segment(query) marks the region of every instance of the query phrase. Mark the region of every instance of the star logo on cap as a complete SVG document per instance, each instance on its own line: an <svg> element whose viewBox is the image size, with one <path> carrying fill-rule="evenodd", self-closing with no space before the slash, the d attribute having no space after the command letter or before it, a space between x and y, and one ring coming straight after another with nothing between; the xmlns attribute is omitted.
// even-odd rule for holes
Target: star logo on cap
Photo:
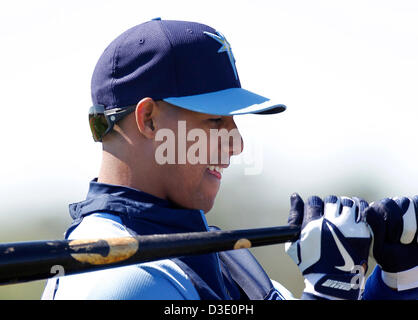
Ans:
<svg viewBox="0 0 418 320"><path fill-rule="evenodd" d="M227 53L232 67L234 72L235 78L235 79L239 79L238 78L237 72L235 64L235 59L233 55L231 47L229 43L224 36L224 35L217 31L216 30L216 34L211 33L204 31L203 33L214 39L222 45L218 51L218 53L225 52Z"/></svg>

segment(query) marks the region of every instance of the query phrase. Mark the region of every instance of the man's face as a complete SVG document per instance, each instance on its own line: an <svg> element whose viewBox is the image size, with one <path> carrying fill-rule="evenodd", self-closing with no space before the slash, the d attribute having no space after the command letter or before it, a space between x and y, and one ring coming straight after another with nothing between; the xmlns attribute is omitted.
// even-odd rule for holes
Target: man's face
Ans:
<svg viewBox="0 0 418 320"><path fill-rule="evenodd" d="M155 118L156 137L154 143L154 156L162 186L167 198L181 207L202 210L207 213L212 207L222 179L222 170L229 166L231 156L241 153L243 148L243 142L232 116L219 116L200 113L191 111L174 106L162 101L158 101L159 110Z"/></svg>

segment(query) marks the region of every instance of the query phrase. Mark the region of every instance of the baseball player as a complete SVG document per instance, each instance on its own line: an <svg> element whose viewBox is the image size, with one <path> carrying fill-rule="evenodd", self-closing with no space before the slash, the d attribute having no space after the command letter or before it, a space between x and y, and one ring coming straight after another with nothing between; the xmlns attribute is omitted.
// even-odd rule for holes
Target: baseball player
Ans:
<svg viewBox="0 0 418 320"><path fill-rule="evenodd" d="M191 22L162 20L158 18L133 27L119 36L105 49L94 70L91 87L93 104L88 115L94 140L103 144L102 164L98 177L92 180L85 200L69 205L73 222L64 235L67 239L102 238L185 232L210 231L217 228L208 226L205 215L212 207L221 182L223 170L228 167L231 157L243 151L242 138L234 121L234 116L250 113L264 116L285 111L286 106L241 88L232 48L223 34L207 25ZM294 259L305 279L305 289L301 299L417 299L417 212L418 198L385 199L370 206L363 199L332 196L323 199L313 196L305 202L295 193L290 200L289 224L302 226L301 238L286 245L286 251ZM117 268L55 278L48 280L42 299L98 299L251 300L258 299L273 300L296 299L289 291L268 276L260 264L247 249L167 259ZM370 249L379 265L363 287Z"/></svg>

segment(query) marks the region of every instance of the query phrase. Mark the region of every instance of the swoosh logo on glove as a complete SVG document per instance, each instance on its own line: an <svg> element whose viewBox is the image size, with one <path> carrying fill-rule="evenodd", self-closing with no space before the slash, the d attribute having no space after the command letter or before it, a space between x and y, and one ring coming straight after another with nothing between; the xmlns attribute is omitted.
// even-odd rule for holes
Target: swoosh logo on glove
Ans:
<svg viewBox="0 0 418 320"><path fill-rule="evenodd" d="M342 266L337 267L337 266L334 268L347 272L352 272L355 266L354 262L352 258L343 245L336 234L333 228L329 223L325 221L327 226L330 230L336 244L344 261L344 265Z"/></svg>

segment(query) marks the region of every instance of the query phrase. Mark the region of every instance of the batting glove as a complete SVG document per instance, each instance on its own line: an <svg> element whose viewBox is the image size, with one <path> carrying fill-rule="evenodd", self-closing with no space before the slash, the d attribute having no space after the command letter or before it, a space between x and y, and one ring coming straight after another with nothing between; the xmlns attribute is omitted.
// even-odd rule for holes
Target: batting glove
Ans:
<svg viewBox="0 0 418 320"><path fill-rule="evenodd" d="M418 195L412 199L404 197L391 199L387 198L372 204L365 212L366 221L370 225L373 235L372 253L377 263L382 269L382 279L386 285L399 291L411 289L418 287L418 248L417 231L418 209Z"/></svg>
<svg viewBox="0 0 418 320"><path fill-rule="evenodd" d="M298 194L292 194L291 199L291 207L288 222L291 225L301 226L301 233L299 239L291 243L286 243L285 249L287 253L297 264L305 279L305 287L302 299L317 299L321 298L334 299L359 299L364 279L364 274L367 270L367 264L371 239L371 234L363 218L363 211L369 205L366 201L356 198L329 196L323 201L317 196L311 196L305 204Z"/></svg>

